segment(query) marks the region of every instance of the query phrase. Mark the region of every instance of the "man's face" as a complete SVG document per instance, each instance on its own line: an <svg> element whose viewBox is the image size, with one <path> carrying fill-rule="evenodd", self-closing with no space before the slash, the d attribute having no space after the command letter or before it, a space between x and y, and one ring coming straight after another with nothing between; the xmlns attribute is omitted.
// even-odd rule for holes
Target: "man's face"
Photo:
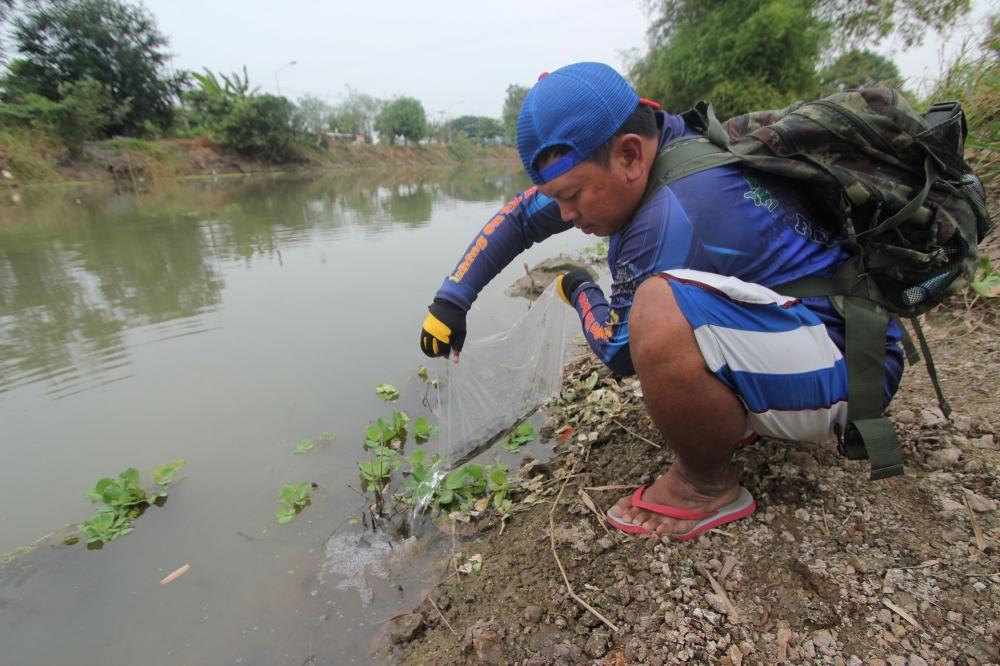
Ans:
<svg viewBox="0 0 1000 666"><path fill-rule="evenodd" d="M554 199L558 205L562 219L571 223L586 234L591 234L601 237L609 236L622 227L629 219L637 202L632 192L627 189L628 178L613 158L608 168L589 161L584 161L560 176L540 186L538 190Z"/></svg>

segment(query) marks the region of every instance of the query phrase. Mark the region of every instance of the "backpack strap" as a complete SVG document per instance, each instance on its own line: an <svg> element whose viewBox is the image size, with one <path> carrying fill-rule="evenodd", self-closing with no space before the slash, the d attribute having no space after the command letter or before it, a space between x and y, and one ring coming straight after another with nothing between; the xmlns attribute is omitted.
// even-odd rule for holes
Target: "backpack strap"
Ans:
<svg viewBox="0 0 1000 666"><path fill-rule="evenodd" d="M885 337L890 315L869 298L867 281L860 277L860 258L855 257L844 264L833 278L807 277L773 288L779 293L790 296L843 296L843 314L845 322L846 336L844 355L847 369L848 403L847 428L837 430L838 448L845 457L853 460L868 458L871 464L870 479L875 480L903 474L903 460L894 426L882 413L885 358Z"/></svg>
<svg viewBox="0 0 1000 666"><path fill-rule="evenodd" d="M683 136L670 140L659 149L649 176L646 189L636 209L645 205L652 196L667 184L696 173L720 166L743 162L741 158L727 151L728 136L716 118L711 103L699 102L697 107L681 115L687 126L704 134Z"/></svg>

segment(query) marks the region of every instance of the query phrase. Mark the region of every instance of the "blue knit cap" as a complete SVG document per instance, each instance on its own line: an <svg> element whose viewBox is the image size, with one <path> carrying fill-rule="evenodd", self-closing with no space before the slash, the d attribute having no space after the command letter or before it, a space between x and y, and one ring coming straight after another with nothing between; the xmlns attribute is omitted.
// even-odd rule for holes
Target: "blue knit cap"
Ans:
<svg viewBox="0 0 1000 666"><path fill-rule="evenodd" d="M523 166L535 185L543 184L563 174L582 162L615 134L638 107L641 99L624 78L605 63L583 62L569 65L541 77L528 93L521 108L517 128L517 146ZM566 145L570 150L567 154L540 170L536 170L535 161L544 150L557 145Z"/></svg>

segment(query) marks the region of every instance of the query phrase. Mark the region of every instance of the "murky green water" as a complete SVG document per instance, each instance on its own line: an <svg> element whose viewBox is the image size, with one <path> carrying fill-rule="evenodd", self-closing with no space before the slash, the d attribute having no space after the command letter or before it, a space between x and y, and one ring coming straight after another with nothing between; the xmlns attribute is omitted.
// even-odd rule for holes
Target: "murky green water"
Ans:
<svg viewBox="0 0 1000 666"><path fill-rule="evenodd" d="M379 541L356 542L358 530L345 522L360 513L364 501L352 492L364 427L392 410L374 395L378 382L413 388L415 368L425 362L416 345L427 302L476 231L503 202L526 184L513 176L467 168L458 173L324 175L188 181L140 195L98 190L21 191L19 204L0 204L0 553L28 544L67 523L79 523L93 513L85 494L97 480L133 466L143 471L181 457L188 461L164 506L152 508L136 522L136 531L99 551L55 546L52 538L0 570L0 662L14 664L250 664L367 663L383 626L374 623L410 605L434 578L419 543L385 565L384 575L351 576L352 554L388 548ZM489 286L469 318L472 336L503 330L526 306L502 293L523 271L522 264L587 244L579 234L565 234L531 250ZM291 525L278 526L273 515L281 485L308 480L317 484L312 503ZM297 441L327 432L334 438L302 456L291 453ZM159 579L185 563L189 573L163 588Z"/></svg>

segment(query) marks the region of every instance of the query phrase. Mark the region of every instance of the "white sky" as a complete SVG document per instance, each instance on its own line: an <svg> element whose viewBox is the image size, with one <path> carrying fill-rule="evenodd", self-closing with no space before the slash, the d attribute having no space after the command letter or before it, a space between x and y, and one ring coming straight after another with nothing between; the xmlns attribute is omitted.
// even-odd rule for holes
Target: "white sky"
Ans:
<svg viewBox="0 0 1000 666"><path fill-rule="evenodd" d="M174 68L229 73L247 66L252 85L296 99L308 93L335 104L348 87L384 99L406 94L420 100L431 119L469 114L499 117L508 84L532 85L539 72L581 60L601 60L624 72L626 50L645 47L645 31L649 23L641 0L501 0L492 4L470 0L373 0L366 2L335 0L143 0L170 41ZM940 73L941 50L954 55L965 36L978 31L989 8L997 12L1000 0L974 0L975 16L970 25L957 27L946 41L930 38L924 47L903 52L875 47L895 60L905 76L917 83Z"/></svg>

